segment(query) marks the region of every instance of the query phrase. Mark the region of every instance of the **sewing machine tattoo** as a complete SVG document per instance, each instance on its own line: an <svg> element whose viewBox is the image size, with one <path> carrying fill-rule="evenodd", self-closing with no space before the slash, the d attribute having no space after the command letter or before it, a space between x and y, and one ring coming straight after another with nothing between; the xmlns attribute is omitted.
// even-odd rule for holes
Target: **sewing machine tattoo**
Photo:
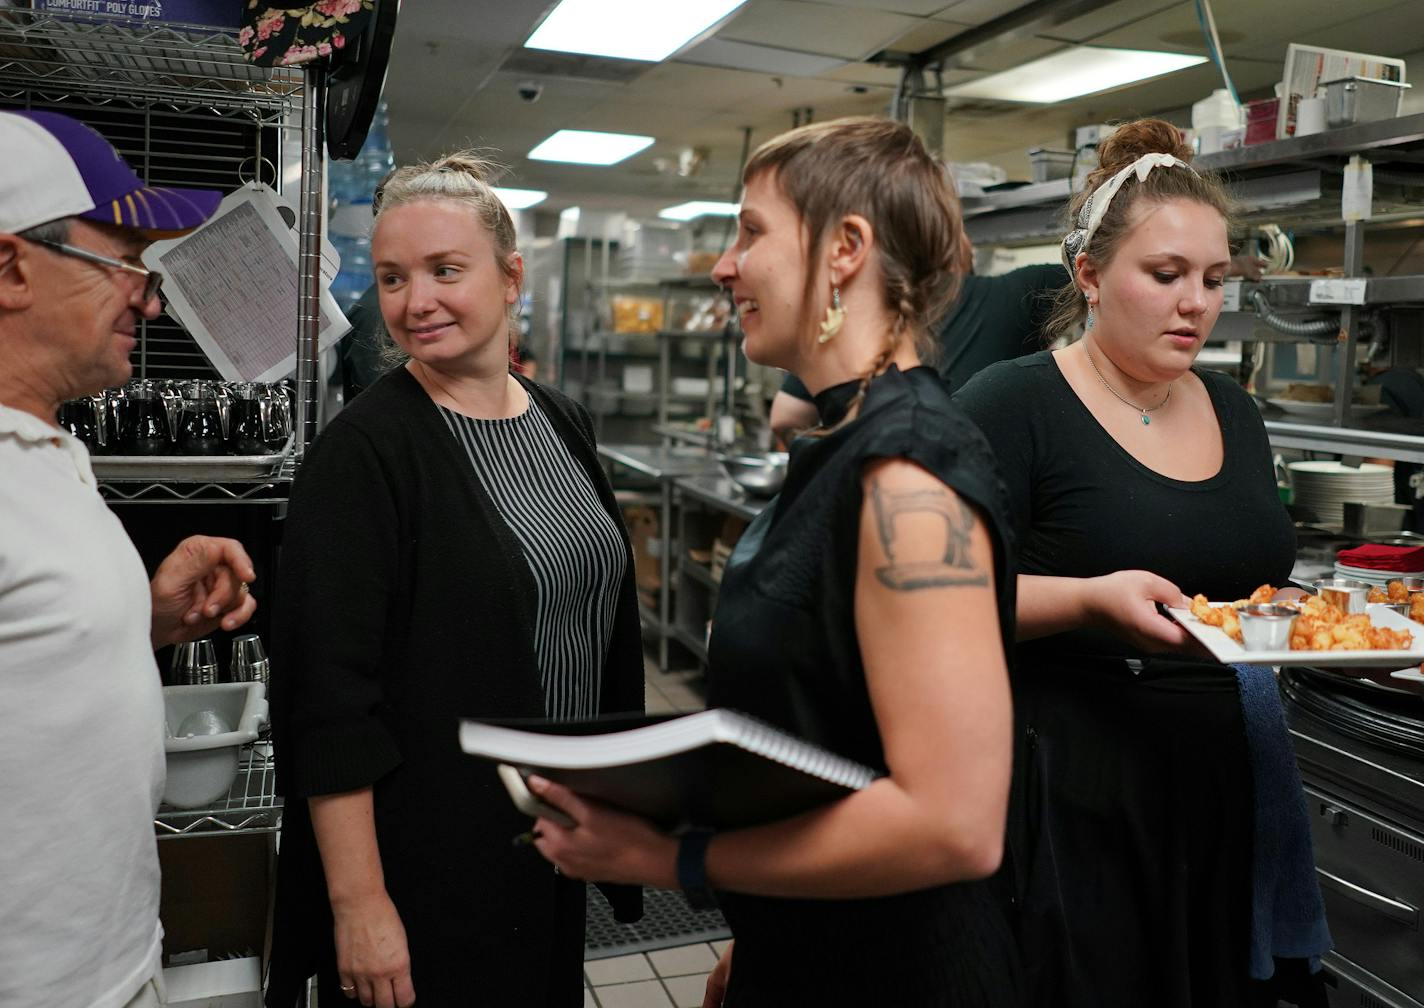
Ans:
<svg viewBox="0 0 1424 1008"><path fill-rule="evenodd" d="M970 551L970 541L976 518L972 511L962 500L942 489L895 492L884 491L876 484L872 484L871 492L879 536L889 564L876 569L876 575L887 587L902 591L949 586L986 586L989 582L987 572L975 567ZM947 532L943 559L906 561L896 559L895 523L898 518L926 514L942 518Z"/></svg>

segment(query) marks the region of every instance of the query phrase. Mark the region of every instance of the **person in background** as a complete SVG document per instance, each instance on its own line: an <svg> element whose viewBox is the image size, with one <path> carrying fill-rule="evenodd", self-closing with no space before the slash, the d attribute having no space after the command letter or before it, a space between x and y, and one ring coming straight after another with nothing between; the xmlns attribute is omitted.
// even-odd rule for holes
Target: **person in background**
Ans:
<svg viewBox="0 0 1424 1008"><path fill-rule="evenodd" d="M142 560L98 491L85 445L56 425L59 404L127 381L138 321L158 316L160 277L137 263L149 241L192 231L216 209L221 193L146 187L108 142L90 128L60 113L3 113L0 126L0 408L0 764L7 768L0 792L6 823L0 866L0 1005L117 1008L161 1005L159 871L153 821L164 785L164 707L153 649L243 625L256 609L246 585L256 577L250 558L236 541L200 536L186 538L147 580Z"/></svg>
<svg viewBox="0 0 1424 1008"><path fill-rule="evenodd" d="M348 403L363 391L375 383L388 368L383 358L383 348L386 343L380 312L377 287L373 283L345 313L352 328L340 343L339 358L344 402Z"/></svg>
<svg viewBox="0 0 1424 1008"><path fill-rule="evenodd" d="M588 413L563 395L510 372L510 310L517 304L523 269L509 213L488 186L489 166L469 151L397 170L382 186L371 245L384 327L407 358L348 405L316 440L294 484L287 525L274 633L272 723L280 792L286 796L267 1005L292 1006L314 973L322 1005L465 1005L577 1006L581 1003L585 889L510 841L529 821L512 807L493 767L462 755L457 742L458 717L563 719L643 710L643 661L630 543L595 450ZM637 914L639 893L623 893L623 915Z"/></svg>
<svg viewBox="0 0 1424 1008"><path fill-rule="evenodd" d="M938 373L918 363L927 325L952 298L961 227L957 200L940 163L906 125L888 120L853 118L799 128L763 144L746 165L737 241L719 260L712 275L734 295L749 359L795 372L815 394L827 431L794 443L784 489L743 534L725 570L709 646L708 705L735 708L881 771L884 776L861 791L807 814L753 828L667 836L652 825L536 777L530 784L543 800L573 816L572 830L542 818L535 825L539 850L570 876L684 888L691 898L713 889L736 940L709 982L707 1003L734 1006L883 1004L906 1008L1017 1005L1017 958L992 876L999 865L1010 768L1011 711L1004 655L1013 620L1011 544L1002 520L1003 496L985 441L951 402Z"/></svg>
<svg viewBox="0 0 1424 1008"><path fill-rule="evenodd" d="M972 272L973 248L966 235L956 262L960 277L959 294L947 314L935 327L937 347L931 359L951 390L959 388L986 365L1037 351L1043 347L1042 332L1051 313L1055 294L1069 279L1060 264L1024 266L999 276L980 276ZM797 376L787 374L770 407L770 424L776 441L787 446L796 435L820 423L811 394Z"/></svg>
<svg viewBox="0 0 1424 1008"><path fill-rule="evenodd" d="M1068 347L990 366L954 397L978 423L1003 471L1020 548L1014 694L1018 727L1008 860L1032 1005L1094 1008L1272 1006L1282 997L1311 1007L1325 1004L1320 976L1309 971L1330 944L1314 870L1304 799L1274 679L1269 668L1232 669L1201 656L1185 630L1158 607L1186 605L1184 592L1223 602L1244 598L1264 583L1285 587L1295 556L1294 529L1277 495L1264 425L1250 397L1225 375L1192 367L1221 310L1229 261L1228 202L1220 182L1193 170L1176 128L1158 119L1122 125L1099 149L1099 165L1073 204L1063 260L1074 272L1051 331L1064 334L1086 321L1084 338Z"/></svg>

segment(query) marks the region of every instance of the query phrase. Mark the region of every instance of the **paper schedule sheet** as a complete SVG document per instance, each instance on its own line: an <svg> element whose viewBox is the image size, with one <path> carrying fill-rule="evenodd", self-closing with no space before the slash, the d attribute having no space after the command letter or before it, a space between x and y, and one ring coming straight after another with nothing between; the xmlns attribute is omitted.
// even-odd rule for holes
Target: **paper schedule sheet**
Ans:
<svg viewBox="0 0 1424 1008"><path fill-rule="evenodd" d="M298 277L296 238L273 207L246 188L226 198L218 212L203 228L181 239L156 243L145 254L144 259L163 273L170 312L178 317L222 376L228 380L273 381L291 372L295 364L298 323ZM348 330L349 325L323 284L319 345L323 351Z"/></svg>

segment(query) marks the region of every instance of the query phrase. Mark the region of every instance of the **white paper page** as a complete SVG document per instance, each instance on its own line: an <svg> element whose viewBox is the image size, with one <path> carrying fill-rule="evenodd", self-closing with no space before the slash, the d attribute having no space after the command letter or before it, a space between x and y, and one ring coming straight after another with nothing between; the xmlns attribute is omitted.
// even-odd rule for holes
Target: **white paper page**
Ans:
<svg viewBox="0 0 1424 1008"><path fill-rule="evenodd" d="M223 378L232 381L274 381L292 372L295 367L298 313L297 238L260 190L245 188L226 197L213 217L203 228L183 238L154 243L143 255L145 263L165 274L164 291L170 312L184 325ZM349 330L350 325L323 284L319 344L323 352Z"/></svg>

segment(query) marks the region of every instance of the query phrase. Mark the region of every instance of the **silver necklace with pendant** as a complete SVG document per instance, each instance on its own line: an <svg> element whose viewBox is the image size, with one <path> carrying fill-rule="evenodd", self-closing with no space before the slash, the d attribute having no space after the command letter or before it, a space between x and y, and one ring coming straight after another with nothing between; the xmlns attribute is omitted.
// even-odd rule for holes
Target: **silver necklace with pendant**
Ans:
<svg viewBox="0 0 1424 1008"><path fill-rule="evenodd" d="M1141 421L1144 426L1151 424L1151 418L1149 414L1165 406L1170 399L1172 391L1172 384L1168 384L1166 394L1161 402L1151 407L1141 407L1131 402L1118 393L1107 381L1098 368L1085 341L1083 347L1090 365L1104 387L1119 401L1140 414Z"/></svg>

